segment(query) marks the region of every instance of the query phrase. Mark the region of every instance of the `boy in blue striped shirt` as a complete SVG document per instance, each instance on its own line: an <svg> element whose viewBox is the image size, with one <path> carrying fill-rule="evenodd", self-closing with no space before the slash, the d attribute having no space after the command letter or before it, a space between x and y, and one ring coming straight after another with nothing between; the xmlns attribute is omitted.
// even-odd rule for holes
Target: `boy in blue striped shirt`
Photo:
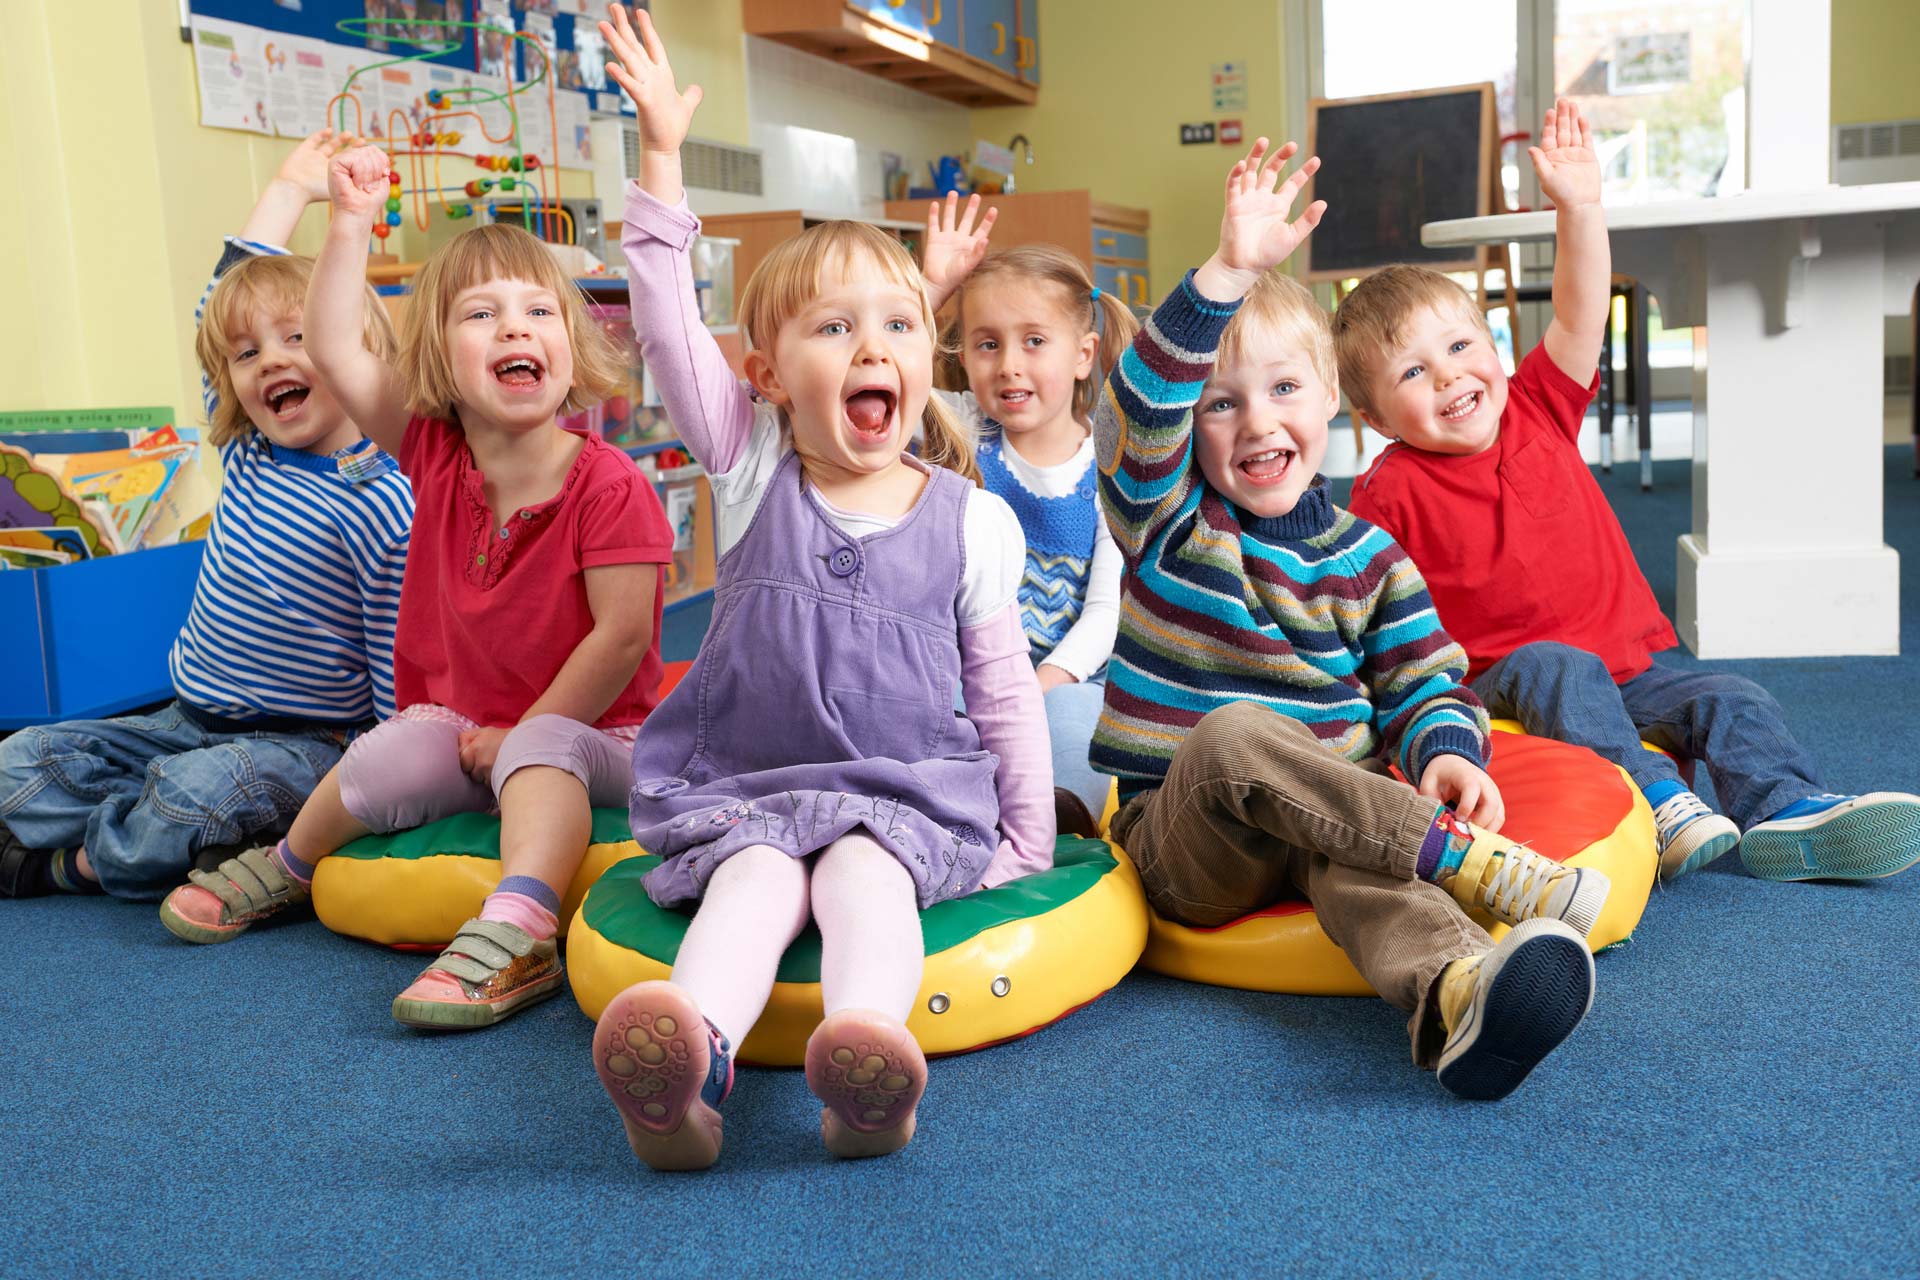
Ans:
<svg viewBox="0 0 1920 1280"><path fill-rule="evenodd" d="M334 152L357 141L325 130L299 143L269 184L239 237L230 237L196 316L209 442L221 450L222 488L189 616L169 658L176 700L151 714L28 728L0 742L0 897L25 897L60 891L156 899L185 878L202 848L243 842L285 827L357 729L392 713L392 645L413 503L407 483L318 383L298 333L311 261L283 250L308 202L326 199L325 167ZM395 339L383 308L369 291L365 338L371 350L390 352Z"/></svg>

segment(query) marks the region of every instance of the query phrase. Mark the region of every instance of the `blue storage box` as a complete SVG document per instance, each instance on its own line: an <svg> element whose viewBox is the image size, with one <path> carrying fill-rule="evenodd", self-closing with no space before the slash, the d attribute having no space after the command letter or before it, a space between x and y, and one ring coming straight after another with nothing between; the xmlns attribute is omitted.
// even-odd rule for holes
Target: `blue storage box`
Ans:
<svg viewBox="0 0 1920 1280"><path fill-rule="evenodd" d="M167 656L187 617L205 545L197 541L41 569L0 571L0 732L60 720L103 717L173 698Z"/></svg>

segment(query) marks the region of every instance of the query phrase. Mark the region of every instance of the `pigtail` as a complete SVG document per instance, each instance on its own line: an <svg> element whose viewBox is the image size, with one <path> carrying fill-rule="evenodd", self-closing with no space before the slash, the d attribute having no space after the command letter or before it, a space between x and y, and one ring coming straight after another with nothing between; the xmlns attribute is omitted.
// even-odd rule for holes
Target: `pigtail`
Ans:
<svg viewBox="0 0 1920 1280"><path fill-rule="evenodd" d="M1095 287L1090 298L1100 339L1094 367L1089 376L1076 383L1073 405L1074 415L1083 421L1090 421L1102 389L1114 368L1139 331L1140 323L1133 313L1117 295Z"/></svg>
<svg viewBox="0 0 1920 1280"><path fill-rule="evenodd" d="M957 473L977 486L983 484L974 450L974 440L956 414L937 396L929 396L922 418L923 436L921 451L922 461L931 466L940 466Z"/></svg>

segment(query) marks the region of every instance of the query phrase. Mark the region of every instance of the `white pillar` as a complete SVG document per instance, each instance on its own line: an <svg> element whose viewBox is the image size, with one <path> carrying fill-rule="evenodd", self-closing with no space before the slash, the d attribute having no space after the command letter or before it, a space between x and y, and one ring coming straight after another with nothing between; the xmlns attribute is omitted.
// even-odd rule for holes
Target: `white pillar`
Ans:
<svg viewBox="0 0 1920 1280"><path fill-rule="evenodd" d="M1749 60L1746 143L1748 189L1756 191L1808 191L1830 184L1830 137L1831 26L1829 0L1750 0Z"/></svg>

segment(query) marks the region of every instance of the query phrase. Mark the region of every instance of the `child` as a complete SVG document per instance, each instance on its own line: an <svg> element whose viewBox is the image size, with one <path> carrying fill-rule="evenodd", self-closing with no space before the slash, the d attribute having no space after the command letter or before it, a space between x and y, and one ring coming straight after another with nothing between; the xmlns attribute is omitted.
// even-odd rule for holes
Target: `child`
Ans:
<svg viewBox="0 0 1920 1280"><path fill-rule="evenodd" d="M623 236L642 354L682 438L711 474L722 554L713 623L695 666L648 723L634 748L634 839L666 859L645 881L656 903L698 906L668 980L641 983L613 998L595 1029L593 1058L638 1157L656 1169L704 1168L717 1160L733 1050L763 1012L781 955L811 917L822 935L824 1017L806 1047L807 1084L823 1102L822 1138L839 1157L886 1155L912 1138L927 1064L905 1022L919 989L924 957L918 909L1050 865L1053 837L1043 711L1015 600L1025 549L1007 504L948 468L969 466L966 437L930 396L933 318L918 269L896 240L859 223L828 222L774 248L746 283L740 301L755 401L736 382L697 312L688 252L699 226L684 205L678 153L700 90L679 91L647 11L638 12L639 37L618 4L600 29L619 59L608 68L638 106L640 179L629 187ZM924 462L903 453L916 420L925 425ZM958 686L969 715L953 711Z"/></svg>
<svg viewBox="0 0 1920 1280"><path fill-rule="evenodd" d="M1273 271L1320 220L1321 201L1289 225L1288 210L1318 161L1310 159L1274 190L1291 142L1266 160L1264 137L1229 174L1219 250L1162 303L1115 371L1094 421L1103 503L1126 562L1121 623L1092 761L1119 779L1122 802L1111 829L1135 860L1150 903L1161 916L1198 927L1220 926L1298 889L1311 901L1321 925L1382 997L1410 1012L1414 1058L1459 1097L1503 1097L1580 1022L1591 1002L1594 968L1584 939L1608 893L1604 876L1560 866L1493 834L1504 817L1498 790L1485 772L1486 714L1460 683L1464 655L1437 625L1419 573L1387 535L1334 506L1318 469L1338 399L1326 317L1299 282ZM1497 946L1464 911L1471 906L1517 926ZM1394 761L1411 784L1390 777L1379 756Z"/></svg>
<svg viewBox="0 0 1920 1280"><path fill-rule="evenodd" d="M369 146L334 159L329 175L334 215L306 303L310 350L322 374L372 437L394 448L419 500L400 604L396 665L397 716L356 741L315 792L277 848L250 850L174 893L161 908L167 927L188 942L217 943L306 900L317 862L356 837L500 806L502 882L441 955L393 1004L394 1017L409 1025L452 1029L489 1025L559 990L563 977L553 941L561 902L588 844L592 807L625 801L631 740L657 699L661 566L670 559L672 537L655 493L626 456L593 436L560 429L554 417L605 397L616 383L621 361L543 245L522 230L499 224L465 231L427 261L416 281L397 368L354 344L352 300L363 290L368 232L388 193L388 157Z"/></svg>
<svg viewBox="0 0 1920 1280"><path fill-rule="evenodd" d="M1846 796L1825 793L1815 762L1786 729L1778 704L1760 686L1736 675L1658 666L1652 654L1678 644L1577 446L1610 307L1610 248L1600 198L1602 182L1586 124L1573 104L1562 99L1543 121L1541 144L1529 150L1543 190L1558 210L1553 322L1510 380L1504 375L1482 313L1458 286L1432 271L1398 266L1368 278L1342 303L1334 324L1342 381L1360 418L1393 441L1354 487L1352 509L1399 538L1427 576L1441 620L1466 648L1478 693L1493 714L1517 718L1527 731L1587 746L1629 773L1654 808L1663 881L1691 871L1739 845L1749 871L1772 880L1890 876L1920 860L1920 797L1892 793ZM1672 758L1644 750L1642 738L1675 755L1704 761L1730 818L1715 814L1683 783Z"/></svg>
<svg viewBox="0 0 1920 1280"><path fill-rule="evenodd" d="M953 326L970 391L936 394L961 417L977 440L976 455L985 486L1013 507L1027 541L1027 557L1019 594L1022 621L1045 700L1055 780L1080 802L1068 810L1084 834L1094 834L1112 784L1088 763L1088 749L1104 696L1105 672L1118 622L1121 557L1098 512L1089 418L1100 387L1139 326L1121 300L1096 288L1080 260L1054 246L1033 244L982 258L995 210L973 231L978 196L956 220L957 197L950 195L944 207L932 205L923 256L931 303L937 309L957 291L957 314Z"/></svg>
<svg viewBox="0 0 1920 1280"><path fill-rule="evenodd" d="M270 182L238 237L230 237L196 315L208 443L221 451L222 487L188 618L169 656L176 700L155 713L24 729L0 742L0 896L25 897L60 891L152 899L182 881L202 850L280 831L336 761L351 731L393 711L393 635L412 507L410 489L317 376L301 339L301 308L313 261L284 250L308 202L324 198L328 159L354 139L323 130L299 142ZM377 298L363 288L347 301L348 339L383 357L393 349L393 331Z"/></svg>

